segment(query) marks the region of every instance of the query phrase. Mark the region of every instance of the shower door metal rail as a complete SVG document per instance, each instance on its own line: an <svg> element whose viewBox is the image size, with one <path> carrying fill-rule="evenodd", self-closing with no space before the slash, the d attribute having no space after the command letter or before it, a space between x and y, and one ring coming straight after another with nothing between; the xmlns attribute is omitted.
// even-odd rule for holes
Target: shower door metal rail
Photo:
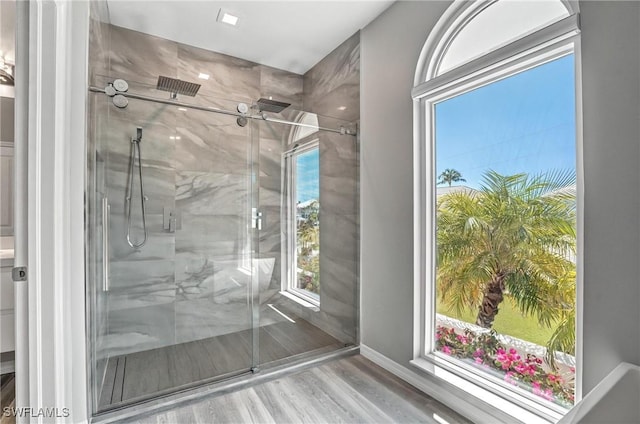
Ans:
<svg viewBox="0 0 640 424"><path fill-rule="evenodd" d="M356 131L342 126L339 129L322 127L309 124L296 122L275 118L263 113L252 115L235 111L222 109L211 106L200 106L169 99L164 99L127 92L118 92L118 95L129 98L160 103L170 105L198 110L211 112L245 118L284 124L294 126L311 128L319 130L326 131L343 135L356 135ZM108 94L106 89L94 86L90 86L89 91L94 92Z"/></svg>

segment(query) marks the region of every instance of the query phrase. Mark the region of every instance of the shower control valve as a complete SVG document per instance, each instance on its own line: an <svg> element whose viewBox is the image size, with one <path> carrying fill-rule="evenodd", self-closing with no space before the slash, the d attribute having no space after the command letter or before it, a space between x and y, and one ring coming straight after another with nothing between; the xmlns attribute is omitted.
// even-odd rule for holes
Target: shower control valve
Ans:
<svg viewBox="0 0 640 424"><path fill-rule="evenodd" d="M168 232L173 233L182 228L182 218L181 213L169 207L163 207L163 229Z"/></svg>

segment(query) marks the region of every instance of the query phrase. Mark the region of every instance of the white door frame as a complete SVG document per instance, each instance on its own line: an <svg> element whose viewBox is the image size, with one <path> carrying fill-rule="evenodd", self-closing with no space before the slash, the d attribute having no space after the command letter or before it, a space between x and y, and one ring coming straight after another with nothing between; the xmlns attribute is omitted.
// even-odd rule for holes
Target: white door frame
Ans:
<svg viewBox="0 0 640 424"><path fill-rule="evenodd" d="M19 291L27 296L16 295L16 314L17 328L23 331L17 338L27 333L28 342L21 343L16 352L17 390L16 407L32 408L25 418L18 417L18 422L42 422L79 423L88 421L88 395L85 317L84 258L84 199L89 5L88 1L39 0L20 5L19 19L24 19L28 7L28 86L28 118L19 123L27 132L26 159L16 166L18 174L26 176L26 209L19 210L23 220L26 212L26 228L16 234L16 266L28 266L27 280ZM48 408L53 417L42 414L41 408Z"/></svg>

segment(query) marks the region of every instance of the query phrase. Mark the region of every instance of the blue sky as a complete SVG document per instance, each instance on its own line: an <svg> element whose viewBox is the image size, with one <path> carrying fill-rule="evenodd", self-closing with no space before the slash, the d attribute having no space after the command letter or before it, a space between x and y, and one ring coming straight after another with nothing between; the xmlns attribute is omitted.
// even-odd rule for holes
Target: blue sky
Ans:
<svg viewBox="0 0 640 424"><path fill-rule="evenodd" d="M303 153L297 156L297 202L304 202L313 199L319 199L319 149L313 149L313 150Z"/></svg>
<svg viewBox="0 0 640 424"><path fill-rule="evenodd" d="M574 56L570 55L437 104L435 108L436 138L436 177L445 169L452 168L460 172L467 182L460 183L477 189L484 171L491 169L503 174L528 173L562 169L575 169L576 156L575 149L575 109Z"/></svg>

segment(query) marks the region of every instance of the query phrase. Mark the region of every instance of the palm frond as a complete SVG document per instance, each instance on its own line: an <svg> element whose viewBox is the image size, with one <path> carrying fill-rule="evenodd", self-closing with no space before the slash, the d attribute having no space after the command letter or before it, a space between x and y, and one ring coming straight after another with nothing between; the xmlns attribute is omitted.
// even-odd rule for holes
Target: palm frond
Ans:
<svg viewBox="0 0 640 424"><path fill-rule="evenodd" d="M479 191L449 193L440 197L437 204L437 285L441 297L449 307L457 309L476 307L480 302L485 288L495 275L503 275L507 295L513 299L524 315L536 316L540 324L550 326L562 319L575 304L575 266L574 262L576 247L575 173L570 171L551 171L530 176L526 174L504 175L489 170L484 176Z"/></svg>
<svg viewBox="0 0 640 424"><path fill-rule="evenodd" d="M546 345L547 350L545 359L550 366L555 370L557 369L555 351L565 352L573 355L575 347L575 310L572 310L566 314L559 323Z"/></svg>

